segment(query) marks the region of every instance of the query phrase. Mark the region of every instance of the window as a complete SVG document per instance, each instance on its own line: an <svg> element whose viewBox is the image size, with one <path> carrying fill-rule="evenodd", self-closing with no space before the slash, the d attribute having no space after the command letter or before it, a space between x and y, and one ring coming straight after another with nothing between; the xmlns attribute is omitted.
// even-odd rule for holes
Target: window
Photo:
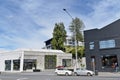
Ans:
<svg viewBox="0 0 120 80"><path fill-rule="evenodd" d="M71 59L63 59L62 61L62 65L65 67L70 67L71 65Z"/></svg>
<svg viewBox="0 0 120 80"><path fill-rule="evenodd" d="M114 68L115 63L119 62L117 60L117 56L115 55L104 55L106 56L101 56L102 63L102 67L109 67Z"/></svg>
<svg viewBox="0 0 120 80"><path fill-rule="evenodd" d="M69 45L73 46L74 45L74 41L71 39L67 39L65 43L65 45L68 45L69 47Z"/></svg>
<svg viewBox="0 0 120 80"><path fill-rule="evenodd" d="M15 59L17 60L13 60L13 70L20 70L20 59Z"/></svg>
<svg viewBox="0 0 120 80"><path fill-rule="evenodd" d="M115 40L103 40L105 41L100 41L99 43L100 49L110 48L114 48L115 46Z"/></svg>
<svg viewBox="0 0 120 80"><path fill-rule="evenodd" d="M11 70L11 60L5 60L5 70Z"/></svg>
<svg viewBox="0 0 120 80"><path fill-rule="evenodd" d="M94 49L94 42L90 42L89 44L89 48L90 50Z"/></svg>
<svg viewBox="0 0 120 80"><path fill-rule="evenodd" d="M56 57L58 56L54 55L45 55L45 69L55 69L56 67Z"/></svg>

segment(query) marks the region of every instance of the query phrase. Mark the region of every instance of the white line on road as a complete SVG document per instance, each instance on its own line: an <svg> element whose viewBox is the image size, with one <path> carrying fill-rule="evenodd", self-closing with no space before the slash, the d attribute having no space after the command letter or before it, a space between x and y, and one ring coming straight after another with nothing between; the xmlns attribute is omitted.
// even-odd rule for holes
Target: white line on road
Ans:
<svg viewBox="0 0 120 80"><path fill-rule="evenodd" d="M16 79L19 80L24 80L29 78L18 78L20 79Z"/></svg>

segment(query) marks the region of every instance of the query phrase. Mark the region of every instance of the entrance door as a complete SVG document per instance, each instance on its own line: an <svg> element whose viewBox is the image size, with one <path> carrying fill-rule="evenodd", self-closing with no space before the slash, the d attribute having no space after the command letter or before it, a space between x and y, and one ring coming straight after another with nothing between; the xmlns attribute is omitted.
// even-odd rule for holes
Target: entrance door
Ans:
<svg viewBox="0 0 120 80"><path fill-rule="evenodd" d="M30 70L34 69L32 68L36 69L36 64L37 66L36 61L36 59L24 59L24 65L23 69L25 70L30 69L28 70L32 69Z"/></svg>
<svg viewBox="0 0 120 80"><path fill-rule="evenodd" d="M91 56L91 67L94 72L95 72L95 64L96 60L95 62L95 56Z"/></svg>

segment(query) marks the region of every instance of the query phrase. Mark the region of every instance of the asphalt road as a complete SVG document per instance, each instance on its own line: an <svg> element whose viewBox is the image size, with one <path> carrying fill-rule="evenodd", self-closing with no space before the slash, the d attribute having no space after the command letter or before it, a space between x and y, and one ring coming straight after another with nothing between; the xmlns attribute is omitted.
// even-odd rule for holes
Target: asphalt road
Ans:
<svg viewBox="0 0 120 80"><path fill-rule="evenodd" d="M28 73L4 73L0 75L0 80L120 80L120 76L58 76L56 75L52 72L36 72L30 73L32 72Z"/></svg>

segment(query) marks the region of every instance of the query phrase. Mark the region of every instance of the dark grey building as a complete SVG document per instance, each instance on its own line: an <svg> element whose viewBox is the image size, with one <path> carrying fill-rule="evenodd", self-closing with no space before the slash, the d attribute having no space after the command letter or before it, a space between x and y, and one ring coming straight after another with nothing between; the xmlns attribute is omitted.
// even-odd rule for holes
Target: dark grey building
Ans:
<svg viewBox="0 0 120 80"><path fill-rule="evenodd" d="M85 48L85 52L86 58L87 69L93 70L94 72L94 70L103 71L115 71L116 66L117 68L119 67L120 69L120 19L100 29L93 29L84 31Z"/></svg>

